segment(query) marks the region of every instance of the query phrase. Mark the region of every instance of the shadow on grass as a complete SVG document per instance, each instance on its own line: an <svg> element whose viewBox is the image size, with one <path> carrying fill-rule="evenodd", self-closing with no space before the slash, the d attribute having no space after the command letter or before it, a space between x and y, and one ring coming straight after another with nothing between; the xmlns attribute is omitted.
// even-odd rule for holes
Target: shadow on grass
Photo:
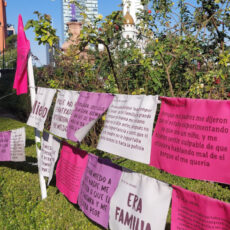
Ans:
<svg viewBox="0 0 230 230"><path fill-rule="evenodd" d="M49 186L56 187L56 174L53 174L53 176L50 182ZM58 194L59 193L59 189L57 193Z"/></svg>
<svg viewBox="0 0 230 230"><path fill-rule="evenodd" d="M38 173L38 166L36 165L37 161L37 159L33 157L26 157L26 161L24 162L0 162L0 167L5 167L16 170L21 171L28 172L33 174Z"/></svg>
<svg viewBox="0 0 230 230"><path fill-rule="evenodd" d="M106 229L92 220L86 215L83 213L85 217L86 217L88 221L92 223L94 225L96 225L99 229L103 230ZM74 204L69 201L67 197L63 195L68 202L70 204L78 211L82 212L82 210L80 208L78 204ZM54 174L49 186L57 187L56 186L56 175ZM165 227L165 230L170 230L171 226L170 222L169 224L168 222ZM60 192L57 188L56 195L60 193Z"/></svg>
<svg viewBox="0 0 230 230"><path fill-rule="evenodd" d="M171 226L171 224L167 223L165 229L166 230L170 230Z"/></svg>
<svg viewBox="0 0 230 230"><path fill-rule="evenodd" d="M94 225L98 227L99 229L104 230L105 228L93 221L86 215L83 213L85 217L86 217L88 221L92 223ZM78 204L73 204L71 203L76 210L82 212L82 211L79 206Z"/></svg>
<svg viewBox="0 0 230 230"><path fill-rule="evenodd" d="M26 139L26 147L31 147L29 146L35 145L35 140L33 139Z"/></svg>

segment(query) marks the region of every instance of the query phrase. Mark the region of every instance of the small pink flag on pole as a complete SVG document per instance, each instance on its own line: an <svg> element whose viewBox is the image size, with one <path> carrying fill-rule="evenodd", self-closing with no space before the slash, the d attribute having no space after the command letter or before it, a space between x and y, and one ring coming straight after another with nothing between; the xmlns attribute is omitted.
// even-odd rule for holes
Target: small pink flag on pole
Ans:
<svg viewBox="0 0 230 230"><path fill-rule="evenodd" d="M30 49L30 44L29 40L27 40L24 30L23 21L22 22L22 17L20 14L18 17L18 27L17 46L17 65L15 77L14 81L13 88L16 89L16 93L17 95L24 94L28 92L27 81L27 66L28 56Z"/></svg>

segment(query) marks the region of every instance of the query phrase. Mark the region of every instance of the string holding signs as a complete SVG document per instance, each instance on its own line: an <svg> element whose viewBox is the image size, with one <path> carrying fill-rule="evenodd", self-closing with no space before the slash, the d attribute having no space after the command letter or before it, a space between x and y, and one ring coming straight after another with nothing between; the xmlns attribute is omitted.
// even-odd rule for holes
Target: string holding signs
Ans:
<svg viewBox="0 0 230 230"><path fill-rule="evenodd" d="M173 186L172 204L171 219L171 230L179 230L177 229L192 230L190 229L198 230L203 229L201 230L220 229L230 229L230 204L221 201L202 195L186 190L177 186Z"/></svg>
<svg viewBox="0 0 230 230"><path fill-rule="evenodd" d="M3 131L5 132L0 132L0 161L10 161L11 159L11 151L10 147L11 131Z"/></svg>
<svg viewBox="0 0 230 230"><path fill-rule="evenodd" d="M11 150L11 161L20 162L25 161L26 159L25 154L26 136L25 131L25 127L17 129L11 131L11 138L10 142Z"/></svg>
<svg viewBox="0 0 230 230"><path fill-rule="evenodd" d="M47 117L48 113L50 107L54 96L56 92L56 89L44 88L38 87L36 96L34 104L28 120L27 123L27 125L37 128L40 132L41 131L44 129L44 124Z"/></svg>
<svg viewBox="0 0 230 230"><path fill-rule="evenodd" d="M171 199L172 193L172 188L167 184L146 176L133 172L122 172L122 175L116 191L115 192L111 200L110 207L110 216L109 223L110 229L115 230L135 229L152 230L150 229L165 230L166 221Z"/></svg>
<svg viewBox="0 0 230 230"><path fill-rule="evenodd" d="M78 203L82 211L92 220L106 228L108 228L110 203L110 200L117 186L120 179L121 173L121 167L120 167L109 162L104 159L99 158L95 155L89 154L88 164L81 182L81 187L78 199Z"/></svg>
<svg viewBox="0 0 230 230"><path fill-rule="evenodd" d="M41 155L40 153L41 158L39 160L38 158L39 170L44 177L48 177L48 186L53 176L54 167L57 160L60 147L60 140L59 140L51 134L47 133L48 132L43 132L42 142L41 149Z"/></svg>
<svg viewBox="0 0 230 230"><path fill-rule="evenodd" d="M56 170L56 185L60 192L61 192L67 197L69 201L76 204L80 188L81 180L88 162L88 153L80 149L74 147L66 143L63 143L59 161L58 162Z"/></svg>
<svg viewBox="0 0 230 230"><path fill-rule="evenodd" d="M230 147L229 136L230 124L229 120L230 114L230 101L197 99L179 98L169 98L163 97L161 108L152 140L151 165L155 167L166 171L175 175L194 179L207 180L230 184L230 174L229 167L230 157L229 153Z"/></svg>
<svg viewBox="0 0 230 230"><path fill-rule="evenodd" d="M97 148L103 151L107 152L127 158L133 160L144 163L149 164L150 160L151 150L151 141L153 125L154 120L158 101L158 96L134 95L116 95L114 99L107 112L105 124L100 137Z"/></svg>
<svg viewBox="0 0 230 230"><path fill-rule="evenodd" d="M52 118L50 132L60 137L67 139L67 129L68 123L72 113L75 106L76 101L78 100L79 94L77 91L65 90L59 90L56 101Z"/></svg>
<svg viewBox="0 0 230 230"><path fill-rule="evenodd" d="M78 99L75 105L75 108L68 123L67 134L68 139L72 140L77 142L77 141L81 142L82 140L96 122L99 117L105 112L110 105L114 97L113 95L105 93L101 93L89 92L81 91Z"/></svg>

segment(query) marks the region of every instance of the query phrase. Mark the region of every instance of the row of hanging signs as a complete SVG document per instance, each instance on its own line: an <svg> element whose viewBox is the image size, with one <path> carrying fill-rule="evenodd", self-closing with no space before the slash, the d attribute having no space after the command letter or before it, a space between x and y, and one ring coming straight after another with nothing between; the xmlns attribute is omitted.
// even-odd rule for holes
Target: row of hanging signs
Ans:
<svg viewBox="0 0 230 230"><path fill-rule="evenodd" d="M177 186L171 186L165 183L114 164L109 159L103 159L61 141L58 137L71 140L80 143L100 117L105 113L105 122L99 138L97 149L136 161L150 165L175 175L194 179L207 180L230 184L229 155L229 133L230 101L162 97L141 95L113 95L104 93L84 92L65 90L58 90L51 123L50 133L43 131L41 150L41 156L38 160L39 169L42 175L49 178L48 185L51 181L60 148L60 155L56 169L56 186L67 197L69 201L80 206L81 210L92 220L106 228L115 229L139 229L143 230L158 229L165 229L166 221L171 200L172 200L171 219L171 229L230 229L230 204L186 190ZM25 128L15 130L0 133L0 161L25 161ZM38 88L35 102L28 120L27 124L42 131L52 102L56 93L56 89ZM161 102L161 107L153 135L152 131L157 107Z"/></svg>

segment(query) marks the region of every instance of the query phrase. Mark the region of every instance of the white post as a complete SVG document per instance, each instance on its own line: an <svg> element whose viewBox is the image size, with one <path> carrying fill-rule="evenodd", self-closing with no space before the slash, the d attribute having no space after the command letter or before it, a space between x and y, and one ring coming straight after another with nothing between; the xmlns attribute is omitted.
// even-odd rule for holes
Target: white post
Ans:
<svg viewBox="0 0 230 230"><path fill-rule="evenodd" d="M38 167L39 177L41 191L42 199L45 199L47 196L46 185L44 177L41 174L39 168L39 161L41 153L41 152L38 146L36 145L41 142L40 134L40 130L39 132L35 127L35 140L38 163ZM33 109L33 105L35 101L35 97L36 95L35 86L34 75L33 71L32 60L31 54L29 54L28 61L28 71L29 85L31 101L31 106Z"/></svg>

